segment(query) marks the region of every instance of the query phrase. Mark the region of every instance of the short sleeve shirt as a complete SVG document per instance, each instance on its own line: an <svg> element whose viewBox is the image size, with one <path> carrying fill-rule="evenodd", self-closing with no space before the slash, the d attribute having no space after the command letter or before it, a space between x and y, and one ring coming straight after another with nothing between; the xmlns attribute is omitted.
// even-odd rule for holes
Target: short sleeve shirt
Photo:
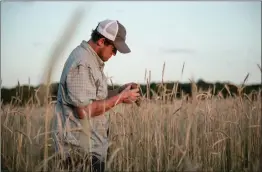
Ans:
<svg viewBox="0 0 262 172"><path fill-rule="evenodd" d="M60 80L57 97L57 103L55 109L55 119L53 123L53 129L55 129L54 135L57 151L62 149L66 152L69 148L65 147L69 143L75 146L83 148L86 152L96 154L101 160L105 159L108 146L108 140L107 131L109 126L108 123L108 118L107 114L94 117L88 119L80 120L74 109L75 106L85 106L96 100L101 100L106 98L108 94L107 85L107 79L103 71L104 67L104 63L86 41L82 41L82 43L73 50L65 63ZM87 127L84 125L89 125L89 136L86 135L78 129ZM87 142L91 144L87 146Z"/></svg>

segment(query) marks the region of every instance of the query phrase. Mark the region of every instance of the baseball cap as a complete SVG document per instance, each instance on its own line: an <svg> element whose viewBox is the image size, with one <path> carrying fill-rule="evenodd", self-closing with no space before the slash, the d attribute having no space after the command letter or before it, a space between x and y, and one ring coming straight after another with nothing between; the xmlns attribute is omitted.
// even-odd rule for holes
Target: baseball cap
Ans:
<svg viewBox="0 0 262 172"><path fill-rule="evenodd" d="M114 46L116 47L119 52L124 54L132 52L128 46L125 41L126 41L126 30L124 26L118 21L116 20L111 20L107 19L102 21L101 20L95 30L105 37L110 40L113 41Z"/></svg>

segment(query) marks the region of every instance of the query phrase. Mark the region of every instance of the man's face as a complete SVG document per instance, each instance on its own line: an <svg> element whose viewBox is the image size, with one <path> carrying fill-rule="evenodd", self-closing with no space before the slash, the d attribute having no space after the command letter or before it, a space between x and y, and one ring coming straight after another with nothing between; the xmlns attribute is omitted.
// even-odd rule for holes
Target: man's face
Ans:
<svg viewBox="0 0 262 172"><path fill-rule="evenodd" d="M101 60L105 62L109 60L112 56L113 55L115 56L117 51L114 45L112 44L114 43L109 43L104 41L106 40L101 41L103 42L100 47L99 53L98 54L101 59Z"/></svg>

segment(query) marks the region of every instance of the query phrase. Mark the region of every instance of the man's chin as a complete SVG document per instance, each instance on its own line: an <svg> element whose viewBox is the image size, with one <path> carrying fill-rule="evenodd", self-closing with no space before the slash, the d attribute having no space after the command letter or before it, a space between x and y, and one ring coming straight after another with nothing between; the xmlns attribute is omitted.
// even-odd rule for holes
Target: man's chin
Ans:
<svg viewBox="0 0 262 172"><path fill-rule="evenodd" d="M104 57L99 56L102 61L105 62L109 60Z"/></svg>
<svg viewBox="0 0 262 172"><path fill-rule="evenodd" d="M107 58L103 58L102 60L103 62L107 62L111 57Z"/></svg>

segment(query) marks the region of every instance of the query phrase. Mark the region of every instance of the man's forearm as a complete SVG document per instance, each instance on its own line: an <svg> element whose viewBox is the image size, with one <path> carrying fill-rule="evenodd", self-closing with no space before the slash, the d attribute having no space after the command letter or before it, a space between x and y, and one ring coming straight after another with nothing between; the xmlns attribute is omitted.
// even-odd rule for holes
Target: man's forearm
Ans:
<svg viewBox="0 0 262 172"><path fill-rule="evenodd" d="M88 116L92 117L100 115L104 113L114 107L114 106L123 102L123 99L119 96L121 95L116 95L104 100L100 100L92 102L92 103L87 106L83 107L77 107L76 110L78 114L80 119L82 119L86 116Z"/></svg>

